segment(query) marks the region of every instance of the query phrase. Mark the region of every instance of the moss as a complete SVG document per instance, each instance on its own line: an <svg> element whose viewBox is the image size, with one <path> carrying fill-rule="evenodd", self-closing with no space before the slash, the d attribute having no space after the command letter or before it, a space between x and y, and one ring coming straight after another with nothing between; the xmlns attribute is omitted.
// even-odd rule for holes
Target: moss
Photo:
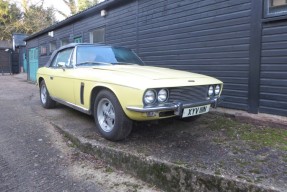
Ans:
<svg viewBox="0 0 287 192"><path fill-rule="evenodd" d="M221 175L221 171L218 169L214 172L215 174L216 175Z"/></svg>
<svg viewBox="0 0 287 192"><path fill-rule="evenodd" d="M219 134L221 136L213 138L213 141L218 144L224 144L225 142L237 140L244 141L248 143L252 149L258 150L263 147L271 147L282 150L287 151L287 130L282 128L269 127L265 126L260 126L253 124L243 123L229 117L225 117L220 115L209 115L209 119L205 118L204 123L210 122L208 123L212 126L209 126L210 130ZM244 152L234 146L233 151L236 154Z"/></svg>
<svg viewBox="0 0 287 192"><path fill-rule="evenodd" d="M182 161L178 160L173 162L174 164L183 166L187 164L186 163Z"/></svg>
<svg viewBox="0 0 287 192"><path fill-rule="evenodd" d="M263 129L255 129L251 131L251 130L248 132L242 132L241 135L242 139L244 140L253 142L258 144L262 146L273 147L286 151L287 151L287 130L282 129L278 128L279 129L273 128L267 128Z"/></svg>
<svg viewBox="0 0 287 192"><path fill-rule="evenodd" d="M258 174L260 174L261 173L259 169L253 169L248 171L251 173Z"/></svg>
<svg viewBox="0 0 287 192"><path fill-rule="evenodd" d="M114 172L112 168L110 167L106 167L105 170L106 173L110 173Z"/></svg>
<svg viewBox="0 0 287 192"><path fill-rule="evenodd" d="M233 154L241 154L246 152L241 148L236 146L232 146L232 150Z"/></svg>
<svg viewBox="0 0 287 192"><path fill-rule="evenodd" d="M237 123L233 120L229 118L225 118L221 116L217 116L213 121L212 123L212 127L210 129L213 131L226 131L230 134L234 133L233 132L233 130L231 128L236 126Z"/></svg>
<svg viewBox="0 0 287 192"><path fill-rule="evenodd" d="M241 160L242 159L236 159L236 163L240 165L242 167L244 167L251 164L250 162Z"/></svg>
<svg viewBox="0 0 287 192"><path fill-rule="evenodd" d="M137 191L140 187L138 184L128 183L130 182L125 182L122 184L128 187L132 187L133 189L133 191Z"/></svg>

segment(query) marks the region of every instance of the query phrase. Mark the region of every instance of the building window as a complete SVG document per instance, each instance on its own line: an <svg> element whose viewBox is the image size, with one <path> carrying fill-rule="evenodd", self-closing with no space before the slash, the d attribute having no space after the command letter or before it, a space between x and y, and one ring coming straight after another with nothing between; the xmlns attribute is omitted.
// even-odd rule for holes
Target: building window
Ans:
<svg viewBox="0 0 287 192"><path fill-rule="evenodd" d="M64 38L60 40L60 45L62 46L66 45L70 43L69 38Z"/></svg>
<svg viewBox="0 0 287 192"><path fill-rule="evenodd" d="M91 32L90 33L90 43L104 43L105 41L105 28L100 28L95 30Z"/></svg>
<svg viewBox="0 0 287 192"><path fill-rule="evenodd" d="M54 42L50 42L49 46L50 54L54 51L55 51L57 46L56 45L56 41L52 41Z"/></svg>
<svg viewBox="0 0 287 192"><path fill-rule="evenodd" d="M266 13L266 17L279 16L283 15L287 15L287 0L267 0L266 2L265 0Z"/></svg>
<svg viewBox="0 0 287 192"><path fill-rule="evenodd" d="M74 42L77 43L82 43L82 37L76 37L75 39L74 37Z"/></svg>
<svg viewBox="0 0 287 192"><path fill-rule="evenodd" d="M47 46L43 45L41 45L40 48L40 55L43 56L47 55Z"/></svg>

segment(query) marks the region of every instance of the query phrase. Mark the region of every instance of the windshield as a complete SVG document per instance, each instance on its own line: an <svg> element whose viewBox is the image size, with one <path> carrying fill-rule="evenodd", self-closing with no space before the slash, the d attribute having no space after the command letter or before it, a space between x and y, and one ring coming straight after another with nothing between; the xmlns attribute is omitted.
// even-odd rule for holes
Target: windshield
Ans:
<svg viewBox="0 0 287 192"><path fill-rule="evenodd" d="M134 64L143 65L143 63L136 54L132 51L126 48L118 47L95 46L79 46L77 49L77 60L76 65L111 65L109 64L118 65L132 65Z"/></svg>

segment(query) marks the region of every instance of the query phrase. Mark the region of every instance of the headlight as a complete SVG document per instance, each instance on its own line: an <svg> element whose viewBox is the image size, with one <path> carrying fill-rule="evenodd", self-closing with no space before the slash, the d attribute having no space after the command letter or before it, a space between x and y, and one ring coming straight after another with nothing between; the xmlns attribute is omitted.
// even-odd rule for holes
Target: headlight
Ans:
<svg viewBox="0 0 287 192"><path fill-rule="evenodd" d="M214 87L213 86L209 86L208 92L208 96L212 96L214 93Z"/></svg>
<svg viewBox="0 0 287 192"><path fill-rule="evenodd" d="M157 97L159 102L165 102L168 98L168 91L165 89L161 89L158 93L158 97Z"/></svg>
<svg viewBox="0 0 287 192"><path fill-rule="evenodd" d="M219 95L220 91L220 85L216 85L216 86L214 91L215 95Z"/></svg>
<svg viewBox="0 0 287 192"><path fill-rule="evenodd" d="M147 90L144 95L144 103L147 104L151 104L155 102L156 98L156 92L153 90Z"/></svg>

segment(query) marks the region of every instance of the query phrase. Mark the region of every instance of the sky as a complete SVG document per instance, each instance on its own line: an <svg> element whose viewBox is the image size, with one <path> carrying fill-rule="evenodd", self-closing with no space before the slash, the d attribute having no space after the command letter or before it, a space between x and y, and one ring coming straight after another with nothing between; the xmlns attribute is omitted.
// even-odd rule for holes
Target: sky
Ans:
<svg viewBox="0 0 287 192"><path fill-rule="evenodd" d="M69 14L69 10L67 6L66 6L62 0L44 0L44 7L49 7L53 6L56 10L60 10L66 14ZM56 12L56 16L55 14L57 20L60 21L66 18L63 17L63 16L57 13ZM40 2L39 0L31 0L30 1L32 4L36 4ZM12 1L17 3L17 4L21 5L21 0L9 0Z"/></svg>

